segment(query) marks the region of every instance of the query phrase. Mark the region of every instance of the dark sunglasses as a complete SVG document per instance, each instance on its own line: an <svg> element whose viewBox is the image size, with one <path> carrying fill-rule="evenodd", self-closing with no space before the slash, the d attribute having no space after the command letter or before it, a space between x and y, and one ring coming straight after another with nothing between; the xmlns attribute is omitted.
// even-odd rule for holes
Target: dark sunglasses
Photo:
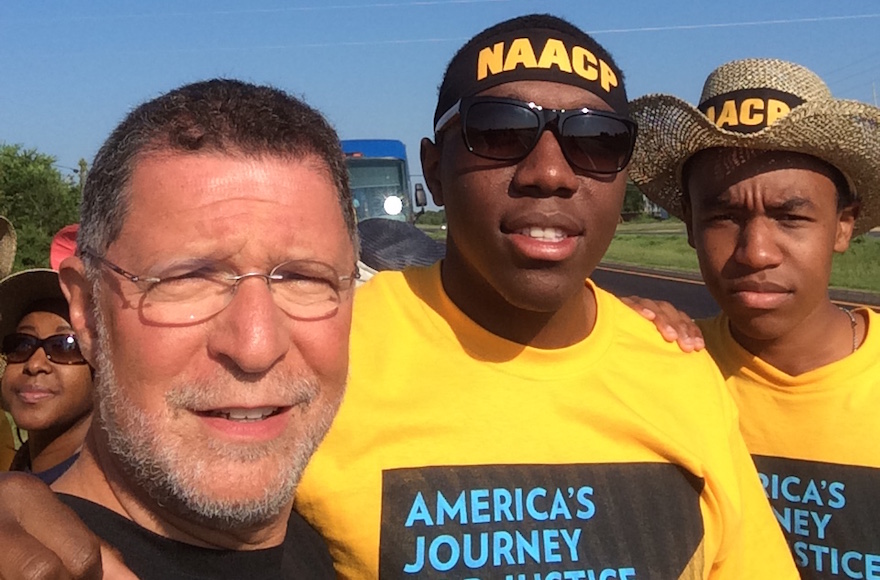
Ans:
<svg viewBox="0 0 880 580"><path fill-rule="evenodd" d="M87 364L80 351L76 338L71 334L60 334L41 339L31 335L20 333L15 333L4 337L2 344L2 353L7 363L23 363L29 360L36 351L42 347L49 361L58 364L72 365L77 364Z"/></svg>
<svg viewBox="0 0 880 580"><path fill-rule="evenodd" d="M471 97L462 99L439 119L434 132L439 133L457 113L460 117L463 137L468 150L478 156L492 160L517 161L524 159L536 145L545 129L550 129L555 135L568 162L575 167L594 174L614 174L623 170L631 158L637 134L637 123L614 113L583 108L572 110L545 109L536 104L512 99L493 97Z"/></svg>

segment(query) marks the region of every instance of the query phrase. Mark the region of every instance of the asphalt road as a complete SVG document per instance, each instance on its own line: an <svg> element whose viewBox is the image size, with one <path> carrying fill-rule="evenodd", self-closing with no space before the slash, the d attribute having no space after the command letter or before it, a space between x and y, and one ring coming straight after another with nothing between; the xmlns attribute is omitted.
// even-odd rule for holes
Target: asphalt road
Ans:
<svg viewBox="0 0 880 580"><path fill-rule="evenodd" d="M636 295L641 297L667 301L694 318L713 317L720 309L702 282L675 278L656 273L624 271L615 267L600 266L591 277L598 286L618 296Z"/></svg>
<svg viewBox="0 0 880 580"><path fill-rule="evenodd" d="M674 273L634 267L604 264L595 270L591 277L597 285L621 297L634 295L669 302L679 309L687 313L693 318L701 318L714 316L719 312L719 308L701 281L698 276L679 275ZM854 291L832 290L830 294L832 301L848 308L867 306L880 311L880 295Z"/></svg>

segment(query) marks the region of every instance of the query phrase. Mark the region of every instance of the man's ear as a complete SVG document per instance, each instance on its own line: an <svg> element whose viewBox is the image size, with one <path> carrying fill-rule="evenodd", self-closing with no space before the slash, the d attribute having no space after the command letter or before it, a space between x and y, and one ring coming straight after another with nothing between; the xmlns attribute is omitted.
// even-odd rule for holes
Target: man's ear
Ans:
<svg viewBox="0 0 880 580"><path fill-rule="evenodd" d="M60 265L59 274L61 287L69 305L70 322L76 334L80 349L85 359L94 367L97 341L97 331L92 310L93 298L91 285L86 277L84 264L78 256L67 257Z"/></svg>
<svg viewBox="0 0 880 580"><path fill-rule="evenodd" d="M439 167L442 144L432 142L429 138L425 137L421 141L420 153L424 180L432 196L433 201L436 206L444 206L444 201L441 181Z"/></svg>
<svg viewBox="0 0 880 580"><path fill-rule="evenodd" d="M837 253L843 253L848 249L854 229L855 220L858 218L860 210L860 202L857 201L842 209L838 217L837 228L834 246L833 250Z"/></svg>

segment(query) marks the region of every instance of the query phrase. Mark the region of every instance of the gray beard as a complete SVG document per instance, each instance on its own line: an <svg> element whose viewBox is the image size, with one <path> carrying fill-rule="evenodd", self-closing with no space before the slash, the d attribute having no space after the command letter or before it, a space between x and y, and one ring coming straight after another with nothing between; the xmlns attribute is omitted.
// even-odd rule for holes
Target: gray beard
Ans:
<svg viewBox="0 0 880 580"><path fill-rule="evenodd" d="M305 466L329 428L340 401L322 411L316 420L307 425L302 436L296 440L289 436L262 443L232 445L213 440L186 441L164 431L163 417L146 413L126 398L111 359L112 346L102 312L95 307L95 318L99 341L96 357L95 387L98 400L97 422L106 435L109 450L135 487L141 488L162 508L186 520L217 530L230 530L258 526L276 519L290 503ZM228 497L218 498L208 493L203 484L213 468L223 463L241 468L253 462L273 455L278 458L277 470L266 474L267 484L261 496L242 498ZM166 395L169 410L161 414L170 419L187 408L208 408L219 383L235 382L240 389L243 382L227 370L221 369L217 376L193 382L172 384ZM318 396L322 387L314 376L275 371L273 376L261 379L273 393L281 393L284 401L299 402L307 409Z"/></svg>

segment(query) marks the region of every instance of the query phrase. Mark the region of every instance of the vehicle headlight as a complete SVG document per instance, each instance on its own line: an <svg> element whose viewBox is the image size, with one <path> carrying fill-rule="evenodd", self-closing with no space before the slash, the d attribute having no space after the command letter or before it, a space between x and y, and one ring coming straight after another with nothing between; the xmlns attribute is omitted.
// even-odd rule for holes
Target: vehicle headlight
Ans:
<svg viewBox="0 0 880 580"><path fill-rule="evenodd" d="M383 205L384 209L387 214L392 216L400 214L403 208L403 204L399 197L394 196L390 196L385 198Z"/></svg>

